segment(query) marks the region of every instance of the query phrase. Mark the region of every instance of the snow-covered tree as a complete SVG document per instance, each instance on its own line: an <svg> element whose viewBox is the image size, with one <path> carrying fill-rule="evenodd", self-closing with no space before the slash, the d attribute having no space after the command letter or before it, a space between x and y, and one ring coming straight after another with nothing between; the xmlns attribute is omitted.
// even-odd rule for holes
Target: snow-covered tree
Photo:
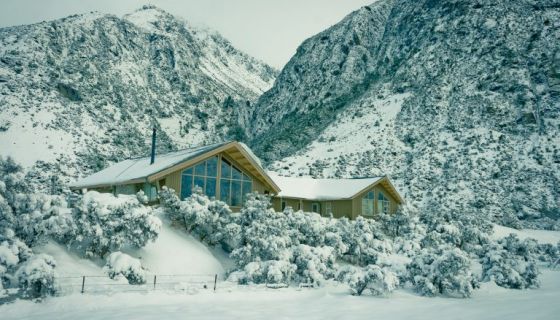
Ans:
<svg viewBox="0 0 560 320"><path fill-rule="evenodd" d="M483 268L483 280L488 281L493 281L500 286L514 289L535 288L539 286L538 276L539 272L536 262L537 250L537 244L535 240L529 239L521 241L514 233L510 235L486 246L485 249L485 254L481 260Z"/></svg>
<svg viewBox="0 0 560 320"><path fill-rule="evenodd" d="M436 249L423 249L419 255L415 256L407 267L408 274L408 278L417 292L423 295L429 296L444 295L454 297L469 297L475 288L478 288L478 280L471 270L471 261L467 254L457 248L446 246L441 246Z"/></svg>
<svg viewBox="0 0 560 320"><path fill-rule="evenodd" d="M86 193L73 209L72 213L76 224L75 235L76 247L83 249L87 255L103 256L111 251L118 250L124 246L143 247L149 242L156 239L161 228L161 221L154 215L151 207L146 206L139 202L136 196L130 196L120 195L116 197L111 194L104 194L91 191Z"/></svg>
<svg viewBox="0 0 560 320"><path fill-rule="evenodd" d="M104 270L108 275L112 279L113 279L119 276L123 276L128 280L129 284L137 285L146 283L146 270L142 266L140 260L132 257L124 253L118 251L112 253L107 257L106 261L106 265L104 266Z"/></svg>

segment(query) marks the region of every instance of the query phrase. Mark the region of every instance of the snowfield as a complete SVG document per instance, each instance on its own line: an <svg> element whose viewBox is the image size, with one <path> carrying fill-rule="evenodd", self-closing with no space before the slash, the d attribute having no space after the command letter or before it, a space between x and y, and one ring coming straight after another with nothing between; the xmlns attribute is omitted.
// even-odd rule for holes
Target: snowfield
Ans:
<svg viewBox="0 0 560 320"><path fill-rule="evenodd" d="M433 298L421 297L415 294L400 290L388 298L376 298L368 296L357 297L349 295L346 286L329 286L319 289L268 289L261 287L238 287L227 289L218 288L216 294L210 290L202 290L195 294L155 292L141 293L121 293L110 295L75 294L70 296L48 299L41 304L23 300L0 307L2 319L149 319L342 319L478 319L556 319L560 311L558 296L560 292L560 271L546 271L542 273L542 288L535 290L507 290L488 283L482 284L482 288L476 291L471 299Z"/></svg>

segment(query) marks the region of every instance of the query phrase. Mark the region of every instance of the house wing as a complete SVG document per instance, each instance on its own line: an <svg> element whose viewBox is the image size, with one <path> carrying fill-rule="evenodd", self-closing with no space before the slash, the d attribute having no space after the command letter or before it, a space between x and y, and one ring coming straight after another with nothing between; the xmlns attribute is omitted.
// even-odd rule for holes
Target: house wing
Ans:
<svg viewBox="0 0 560 320"><path fill-rule="evenodd" d="M150 165L150 157L145 157L126 160L118 163L91 175L70 184L70 187L74 189L87 188L95 188L145 182L152 182L163 176L191 165L221 152L225 153L230 157L242 165L257 178L270 187L276 193L280 192L279 188L263 169L258 158L254 156L248 147L243 144L233 141L200 147L192 148L170 153L157 155L154 163Z"/></svg>
<svg viewBox="0 0 560 320"><path fill-rule="evenodd" d="M398 191L387 176L384 176L375 181L352 196L352 198L355 198L360 196L364 194L364 193L377 185L381 185L382 186L395 198L399 205L400 204L404 204L404 200Z"/></svg>
<svg viewBox="0 0 560 320"><path fill-rule="evenodd" d="M240 142L233 141L195 157L155 173L148 177L148 181L151 182L155 181L171 173L188 167L207 158L223 152L225 154L230 158L234 160L246 170L276 193L280 193L280 188L271 178L262 167L260 161L247 146Z"/></svg>

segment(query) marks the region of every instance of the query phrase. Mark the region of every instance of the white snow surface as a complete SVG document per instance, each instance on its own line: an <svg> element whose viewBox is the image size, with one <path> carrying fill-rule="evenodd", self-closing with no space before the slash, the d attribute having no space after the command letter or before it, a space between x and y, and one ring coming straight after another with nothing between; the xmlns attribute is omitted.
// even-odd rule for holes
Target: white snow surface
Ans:
<svg viewBox="0 0 560 320"><path fill-rule="evenodd" d="M155 242L151 242L141 249L124 250L122 251L141 260L142 266L147 269L150 273L156 274L175 275L191 274L196 275L204 274L209 275L213 274L224 275L224 269L221 262L215 257L208 247L184 231L170 226L168 222L164 222L163 227L158 237Z"/></svg>
<svg viewBox="0 0 560 320"><path fill-rule="evenodd" d="M121 251L138 259L149 274L164 275L210 275L217 274L223 277L224 267L231 263L228 258L218 252L214 253L202 243L184 231L171 226L169 222L162 218L163 224L159 235L155 242L150 242L143 248L138 249L128 248ZM56 271L62 277L85 276L105 276L103 269L104 261L100 259L96 261L83 258L69 251L64 247L54 242L50 241L44 245L33 249L38 253L45 253L54 257L57 263Z"/></svg>
<svg viewBox="0 0 560 320"><path fill-rule="evenodd" d="M289 177L281 176L273 172L269 172L270 177L274 180L281 190L278 197L289 197L320 200L326 200L345 199L350 198L367 187L383 178L379 177L355 179L317 179L305 177Z"/></svg>
<svg viewBox="0 0 560 320"><path fill-rule="evenodd" d="M495 224L494 225L494 231L492 235L492 239L499 239L507 236L512 233L517 235L521 239L532 238L536 240L540 243L547 243L555 245L560 242L560 232L556 231L542 230L527 229L523 229L519 230Z"/></svg>
<svg viewBox="0 0 560 320"><path fill-rule="evenodd" d="M137 179L144 178L209 151L228 143L228 142L192 148L179 151L156 155L154 164L150 164L150 157L145 157L125 160L89 176L70 184L70 186L79 188L100 185L114 185Z"/></svg>
<svg viewBox="0 0 560 320"><path fill-rule="evenodd" d="M345 285L336 286L331 284L319 289L267 289L263 287L226 287L219 283L215 293L211 290L202 290L195 294L183 294L155 291L140 293L117 293L110 295L75 294L63 297L49 298L40 303L22 300L0 306L0 312L3 320L18 319L159 319L342 319L463 319L498 319L519 320L556 319L560 311L560 306L557 302L560 291L560 272L545 270L542 275L542 288L534 290L510 290L499 287L492 283L483 283L481 289L476 291L471 299L435 298L422 297L404 290L397 290L388 298L379 298L368 296L350 296Z"/></svg>

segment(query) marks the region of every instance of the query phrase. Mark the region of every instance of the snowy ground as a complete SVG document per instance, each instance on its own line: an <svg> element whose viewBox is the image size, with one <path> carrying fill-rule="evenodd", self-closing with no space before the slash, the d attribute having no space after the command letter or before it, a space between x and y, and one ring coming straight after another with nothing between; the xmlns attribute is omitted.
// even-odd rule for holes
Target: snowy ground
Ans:
<svg viewBox="0 0 560 320"><path fill-rule="evenodd" d="M49 299L42 303L20 301L0 307L1 319L184 319L291 319L295 318L316 319L442 319L557 319L560 309L558 298L560 291L560 271L545 271L542 276L542 288L535 290L508 290L486 283L474 295L472 299L426 298L400 290L389 298L355 297L348 294L344 286L300 290L294 289L236 288L232 290L201 291L196 294L183 294L159 292L147 293L120 293L112 295L84 295L76 294L69 296Z"/></svg>
<svg viewBox="0 0 560 320"><path fill-rule="evenodd" d="M483 283L470 299L426 298L405 290L399 290L387 298L377 298L368 296L356 297L349 295L346 285L330 284L320 289L271 289L261 286L239 286L226 282L218 282L217 291L191 286L152 291L148 284L138 292L98 291L92 290L81 295L78 289L65 296L50 298L41 303L20 300L0 307L0 319L155 319L290 319L294 318L317 319L363 319L367 318L392 319L536 319L557 319L560 309L558 298L560 294L560 270L544 269L540 278L542 285L538 290L508 290L489 283ZM162 274L193 273L223 273L229 262L223 253L210 250L195 239L172 227L165 220L162 232L156 242L140 250L131 250L126 252L140 259L153 273ZM38 250L55 256L59 274L67 276L103 274L100 262L92 262L69 253L61 246L50 243ZM533 237L542 242L556 243L560 236L560 232L532 230L516 230L496 225L494 237L502 237L514 232L522 238Z"/></svg>
<svg viewBox="0 0 560 320"><path fill-rule="evenodd" d="M494 232L492 236L495 239L497 239L505 237L512 233L516 234L520 239L532 238L536 240L540 243L544 243L557 244L560 240L560 232L556 231L542 230L538 230L526 229L518 230L499 225L494 224Z"/></svg>

